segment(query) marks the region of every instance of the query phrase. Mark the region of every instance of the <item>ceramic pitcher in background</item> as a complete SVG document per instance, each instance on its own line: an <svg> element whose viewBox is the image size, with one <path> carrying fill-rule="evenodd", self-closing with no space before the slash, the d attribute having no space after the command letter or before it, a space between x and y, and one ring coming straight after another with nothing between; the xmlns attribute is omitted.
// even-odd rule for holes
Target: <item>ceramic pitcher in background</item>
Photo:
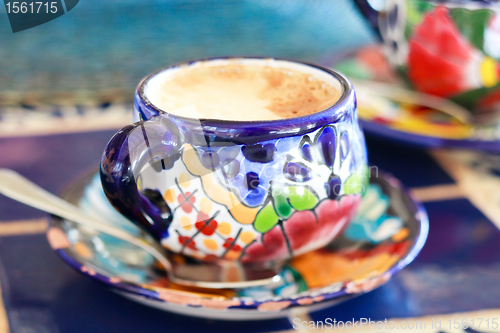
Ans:
<svg viewBox="0 0 500 333"><path fill-rule="evenodd" d="M360 10L383 41L385 54L392 67L406 78L413 88L422 92L450 99L472 111L481 113L500 110L500 2L480 0L455 0L435 1L413 0L354 0Z"/></svg>

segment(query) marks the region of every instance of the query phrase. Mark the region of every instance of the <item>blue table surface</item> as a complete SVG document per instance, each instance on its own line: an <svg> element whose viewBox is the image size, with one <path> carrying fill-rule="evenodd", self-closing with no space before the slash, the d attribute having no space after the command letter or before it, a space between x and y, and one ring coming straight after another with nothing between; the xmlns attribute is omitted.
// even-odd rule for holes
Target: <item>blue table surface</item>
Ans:
<svg viewBox="0 0 500 333"><path fill-rule="evenodd" d="M198 331L202 328L220 332L237 330L243 332L278 331L292 328L287 319L260 321L248 323L218 321L185 317L149 308L125 299L72 270L52 252L43 233L37 234L0 237L0 281L3 299L11 332L133 332ZM500 231L466 199L425 203L430 218L430 231L428 240L421 253L412 264L379 289L336 306L309 315L315 320L323 320L328 317L344 320L363 317L375 320L397 317L413 317L439 313L450 313L500 307L500 257ZM0 139L0 166L16 170L54 193L58 193L72 180L98 165L102 149L115 131L33 137L7 138ZM417 187L444 184L454 184L452 180L425 151L418 150L368 138L367 143L371 164L396 176L410 187ZM14 221L45 217L43 213L0 196L0 221Z"/></svg>

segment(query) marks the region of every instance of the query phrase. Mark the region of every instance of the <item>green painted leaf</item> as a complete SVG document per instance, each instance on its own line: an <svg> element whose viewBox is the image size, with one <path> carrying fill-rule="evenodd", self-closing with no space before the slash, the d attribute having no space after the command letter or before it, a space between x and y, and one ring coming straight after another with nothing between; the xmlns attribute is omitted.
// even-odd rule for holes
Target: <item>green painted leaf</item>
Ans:
<svg viewBox="0 0 500 333"><path fill-rule="evenodd" d="M358 168L358 170L347 179L344 186L344 194L348 195L351 194L363 194L366 189L368 185L369 181L369 168L365 165L363 165Z"/></svg>
<svg viewBox="0 0 500 333"><path fill-rule="evenodd" d="M272 194L274 201L274 208L277 214L283 219L285 219L292 215L293 212L291 207L287 200L289 192L288 193L288 188L279 188L277 189L273 189Z"/></svg>
<svg viewBox="0 0 500 333"><path fill-rule="evenodd" d="M407 1L406 4L407 7L406 12L407 17L406 21L405 32L405 37L410 38L413 34L415 27L419 25L423 20L424 15L429 11L433 10L434 6L428 3L420 1Z"/></svg>
<svg viewBox="0 0 500 333"><path fill-rule="evenodd" d="M282 220L286 220L293 214L294 210L297 211L309 210L315 208L319 201L316 195L305 186L287 186L283 187L279 187L272 190L273 204L273 211L276 216ZM273 227L277 223L275 218L270 211L268 212L266 207L266 210L261 210L265 217L271 219ZM261 229L267 229L264 222L259 222L258 224ZM257 216L259 219L260 211Z"/></svg>
<svg viewBox="0 0 500 333"><path fill-rule="evenodd" d="M480 88L468 91L451 97L450 99L454 102L464 107L469 110L473 110L475 106L480 100L480 99L484 97L491 92L497 90L500 86L498 83L496 86L488 88Z"/></svg>
<svg viewBox="0 0 500 333"><path fill-rule="evenodd" d="M449 11L452 19L464 37L473 45L478 49L483 51L484 37L484 31L487 26L490 17L493 12L487 9L482 9L472 10L460 8L455 8Z"/></svg>
<svg viewBox="0 0 500 333"><path fill-rule="evenodd" d="M258 212L254 222L254 226L255 230L261 233L264 233L270 230L277 224L280 219L275 210L274 209L272 204L269 204L264 207Z"/></svg>
<svg viewBox="0 0 500 333"><path fill-rule="evenodd" d="M305 187L303 186L294 186L288 188L289 195L288 196L291 205L295 210L300 211L313 209L318 203L318 199L315 194Z"/></svg>
<svg viewBox="0 0 500 333"><path fill-rule="evenodd" d="M288 271L292 274L293 278L293 282L294 280L298 287L297 293L302 292L308 290L308 287L304 279L300 274L300 273L293 268L289 265L288 265L283 269L287 271Z"/></svg>

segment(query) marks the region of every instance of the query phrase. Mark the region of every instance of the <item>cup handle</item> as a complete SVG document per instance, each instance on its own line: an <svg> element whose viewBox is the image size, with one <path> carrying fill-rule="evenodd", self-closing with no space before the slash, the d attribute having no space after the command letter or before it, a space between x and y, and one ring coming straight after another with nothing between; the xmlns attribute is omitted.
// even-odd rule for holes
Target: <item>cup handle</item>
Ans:
<svg viewBox="0 0 500 333"><path fill-rule="evenodd" d="M173 164L180 156L181 139L176 125L166 117L158 116L146 121L140 121L127 126L118 131L109 142L102 156L100 167L100 171L102 186L106 196L113 206L122 214L140 227L159 241L168 236L168 228L173 218L173 213L160 192L156 190L139 191L137 184L138 176L148 164L158 171L171 168Z"/></svg>

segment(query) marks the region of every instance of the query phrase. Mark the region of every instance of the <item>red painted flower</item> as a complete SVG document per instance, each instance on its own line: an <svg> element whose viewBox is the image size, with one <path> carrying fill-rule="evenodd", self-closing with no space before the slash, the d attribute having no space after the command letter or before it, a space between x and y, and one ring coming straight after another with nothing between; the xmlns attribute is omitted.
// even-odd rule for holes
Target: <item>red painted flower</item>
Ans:
<svg viewBox="0 0 500 333"><path fill-rule="evenodd" d="M409 40L408 73L408 77L418 91L445 97L459 93L470 89L467 76L468 63L473 59L474 49L462 35L448 14L448 9L444 6L437 6L433 11L425 14L422 23L416 27L413 35Z"/></svg>
<svg viewBox="0 0 500 333"><path fill-rule="evenodd" d="M194 204L196 200L196 199L193 194L190 198L191 192L186 192L184 195L186 196L181 195L183 194L179 194L177 199L179 203L183 203L181 205L182 210L187 213L190 214L193 209L192 203L193 204ZM188 201L185 197L188 197L189 197Z"/></svg>
<svg viewBox="0 0 500 333"><path fill-rule="evenodd" d="M316 247L325 245L342 232L352 218L360 201L360 196L354 195L344 196L339 200L324 200L314 209L314 213L309 210L295 212L283 225L283 227L294 255L302 254L310 250L311 244ZM242 259L243 262L259 262L277 259L287 256L289 252L287 242L280 225L278 225L263 235L261 239L255 242L246 249L244 257Z"/></svg>
<svg viewBox="0 0 500 333"><path fill-rule="evenodd" d="M215 231L217 229L218 223L216 220L211 220L207 225L206 220L207 222L208 218L202 219L200 215L198 218L199 218L198 222L195 223L195 226L198 231L199 229L201 233L208 236L211 236Z"/></svg>
<svg viewBox="0 0 500 333"><path fill-rule="evenodd" d="M234 240L235 239L231 238L232 237L226 239L223 245L224 248L229 249L230 249L237 252L241 252L242 250L241 246L236 244L233 244Z"/></svg>
<svg viewBox="0 0 500 333"><path fill-rule="evenodd" d="M194 250L196 250L196 245L194 240L190 240L190 237L184 236L179 235L178 240L180 244L185 245L185 246Z"/></svg>

